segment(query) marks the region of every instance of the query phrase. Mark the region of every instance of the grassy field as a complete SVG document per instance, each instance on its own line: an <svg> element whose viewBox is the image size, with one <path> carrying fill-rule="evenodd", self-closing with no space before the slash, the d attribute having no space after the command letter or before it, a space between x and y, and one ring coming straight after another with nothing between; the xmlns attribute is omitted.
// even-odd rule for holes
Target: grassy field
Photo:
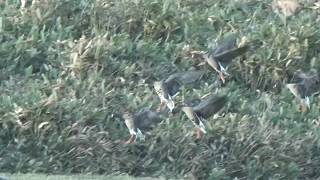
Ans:
<svg viewBox="0 0 320 180"><path fill-rule="evenodd" d="M9 180L161 180L161 178L153 178L149 177L141 178L136 178L128 176L105 176L99 175L101 176L95 175L53 175L33 174L10 174L12 175L6 174L2 174L0 177L6 178Z"/></svg>
<svg viewBox="0 0 320 180"><path fill-rule="evenodd" d="M285 18L271 9L271 0L219 0L48 0L40 1L0 0L0 172L7 173L78 174L126 174L139 177L148 177L216 179L313 179L320 177L320 104L318 95L311 97L311 109L304 113L298 112L297 102L283 84L291 81L294 72L298 69L306 71L311 68L320 69L319 54L320 36L319 7L311 0L303 0L303 7L296 15ZM184 87L175 99L178 108L183 102L210 94L227 95L229 100L223 110L208 121L208 133L202 141L195 141L192 124L180 110L164 115L165 119L158 127L146 134L146 140L133 145L124 145L129 135L121 117L122 110L137 111L145 108L155 110L159 104L159 99L153 89L153 82L167 77L173 73L187 70L193 67L207 71L197 87ZM216 73L209 65L197 66L200 62L190 57L190 50L208 50L229 33L235 33L250 44L250 50L244 57L236 59L227 71L231 74L224 86L220 84Z"/></svg>

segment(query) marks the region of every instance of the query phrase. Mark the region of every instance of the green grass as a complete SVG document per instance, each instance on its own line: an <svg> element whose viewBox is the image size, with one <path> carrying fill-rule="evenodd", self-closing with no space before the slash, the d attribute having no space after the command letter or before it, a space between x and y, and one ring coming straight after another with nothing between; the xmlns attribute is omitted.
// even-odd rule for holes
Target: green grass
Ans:
<svg viewBox="0 0 320 180"><path fill-rule="evenodd" d="M101 176L95 175L54 175L34 174L4 174L0 176L0 177L4 177L8 179L9 180L148 180L146 179L155 180L159 180L162 178L153 178L149 177L141 178L136 178L128 176L105 176L99 175Z"/></svg>
<svg viewBox="0 0 320 180"><path fill-rule="evenodd" d="M320 108L319 95L311 97L312 107L307 113L297 113L297 103L283 84L291 81L293 73L298 69L307 70L311 68L320 69L319 56L320 22L318 9L312 9L313 1L304 1L302 10L285 21L271 10L271 0L245 0L241 1L207 0L200 1L188 0L116 0L47 0L40 3L28 1L25 7L21 8L20 1L0 1L0 172L9 173L76 174L110 175L115 174L127 174L134 177L188 178L192 176L207 179L314 179L320 176L320 140L319 120ZM205 70L205 75L197 89L191 86L183 88L175 99L178 107L185 101L200 98L207 94L226 94L229 100L225 108L208 122L208 133L202 141L196 143L193 136L194 128L182 112L164 115L165 120L155 129L147 133L145 141L132 145L123 145L129 134L120 115L123 110L138 111L144 108L155 110L159 104L159 99L151 86L153 82L168 77L171 73L188 70L192 67ZM198 62L190 57L190 50L207 50L229 33L236 33L240 38L245 37L252 48L245 57L239 58L227 69L231 76L225 85L219 86L217 75L209 66L198 66Z"/></svg>

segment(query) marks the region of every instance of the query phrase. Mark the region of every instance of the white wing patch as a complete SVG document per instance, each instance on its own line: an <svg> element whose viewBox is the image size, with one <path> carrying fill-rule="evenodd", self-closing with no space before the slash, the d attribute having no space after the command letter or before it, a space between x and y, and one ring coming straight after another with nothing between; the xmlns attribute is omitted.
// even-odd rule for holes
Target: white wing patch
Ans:
<svg viewBox="0 0 320 180"><path fill-rule="evenodd" d="M218 64L220 68L222 73L226 75L230 76L229 72L228 74L224 66L219 62L218 63Z"/></svg>
<svg viewBox="0 0 320 180"><path fill-rule="evenodd" d="M170 95L169 98L166 103L168 108L170 109L170 112L172 112L175 106L174 102L171 97Z"/></svg>
<svg viewBox="0 0 320 180"><path fill-rule="evenodd" d="M133 130L135 129L130 129L129 132L131 135L137 135L137 133Z"/></svg>
<svg viewBox="0 0 320 180"><path fill-rule="evenodd" d="M207 133L205 129L205 126L202 121L202 118L198 117L196 113L195 116L199 121L199 124L197 124L193 121L192 121L197 128L199 128L205 135Z"/></svg>
<svg viewBox="0 0 320 180"><path fill-rule="evenodd" d="M170 95L168 95L168 99L164 98L163 96L161 97L162 101L166 103L167 106L170 110L171 113L175 107L175 104Z"/></svg>
<svg viewBox="0 0 320 180"><path fill-rule="evenodd" d="M308 108L310 108L310 100L308 96L307 95L304 99L304 101Z"/></svg>
<svg viewBox="0 0 320 180"><path fill-rule="evenodd" d="M202 131L202 132L206 134L207 133L205 129L205 126L201 120L199 120L199 125L196 126Z"/></svg>
<svg viewBox="0 0 320 180"><path fill-rule="evenodd" d="M137 139L141 139L143 142L145 140L145 136L138 127L137 130L137 134L136 132L137 138Z"/></svg>

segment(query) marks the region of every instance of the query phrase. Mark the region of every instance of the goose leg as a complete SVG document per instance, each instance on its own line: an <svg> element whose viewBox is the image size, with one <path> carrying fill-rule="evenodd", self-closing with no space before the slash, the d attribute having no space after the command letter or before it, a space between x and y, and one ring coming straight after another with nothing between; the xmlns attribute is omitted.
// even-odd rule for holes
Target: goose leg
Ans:
<svg viewBox="0 0 320 180"><path fill-rule="evenodd" d="M131 135L128 141L127 140L125 144L133 144L134 143L136 139L136 135Z"/></svg>
<svg viewBox="0 0 320 180"><path fill-rule="evenodd" d="M223 83L225 83L225 79L224 75L220 70L219 75L219 76Z"/></svg>
<svg viewBox="0 0 320 180"><path fill-rule="evenodd" d="M162 111L164 106L165 106L165 102L161 101L159 107L157 108L157 112L158 112Z"/></svg>

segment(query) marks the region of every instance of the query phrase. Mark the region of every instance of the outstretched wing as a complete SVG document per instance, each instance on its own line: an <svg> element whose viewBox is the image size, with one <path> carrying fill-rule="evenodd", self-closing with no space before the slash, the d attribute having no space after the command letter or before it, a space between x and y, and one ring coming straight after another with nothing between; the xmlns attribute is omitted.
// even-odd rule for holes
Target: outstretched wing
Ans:
<svg viewBox="0 0 320 180"><path fill-rule="evenodd" d="M237 40L237 36L234 34L232 34L223 39L221 43L219 43L219 44L210 54L210 55L214 55L215 57L215 55L223 53L235 48L236 48Z"/></svg>
<svg viewBox="0 0 320 180"><path fill-rule="evenodd" d="M193 108L196 113L199 116L204 118L208 118L219 111L219 110L223 108L227 102L227 97L225 96L210 96L209 98L203 101L198 105Z"/></svg>
<svg viewBox="0 0 320 180"><path fill-rule="evenodd" d="M196 71L189 71L182 73L180 77L180 81L184 84L189 84L197 81L198 80L204 75L205 71L198 71L194 70Z"/></svg>
<svg viewBox="0 0 320 180"><path fill-rule="evenodd" d="M311 69L310 71L306 73L300 70L297 70L294 74L293 76L293 80L299 83L306 83L304 82L310 83L314 82L315 83L320 81L320 78L318 73L315 69Z"/></svg>
<svg viewBox="0 0 320 180"><path fill-rule="evenodd" d="M166 83L171 83L171 81L175 81L180 83L181 84L187 84L192 83L196 81L202 77L204 75L205 71L196 70L192 70L190 71L175 73L169 76L169 77L166 81Z"/></svg>
<svg viewBox="0 0 320 180"><path fill-rule="evenodd" d="M223 52L219 54L214 54L213 57L215 59L221 63L225 65L229 63L235 58L245 53L249 48L248 44L247 46L246 44L245 46L234 48L227 51Z"/></svg>

